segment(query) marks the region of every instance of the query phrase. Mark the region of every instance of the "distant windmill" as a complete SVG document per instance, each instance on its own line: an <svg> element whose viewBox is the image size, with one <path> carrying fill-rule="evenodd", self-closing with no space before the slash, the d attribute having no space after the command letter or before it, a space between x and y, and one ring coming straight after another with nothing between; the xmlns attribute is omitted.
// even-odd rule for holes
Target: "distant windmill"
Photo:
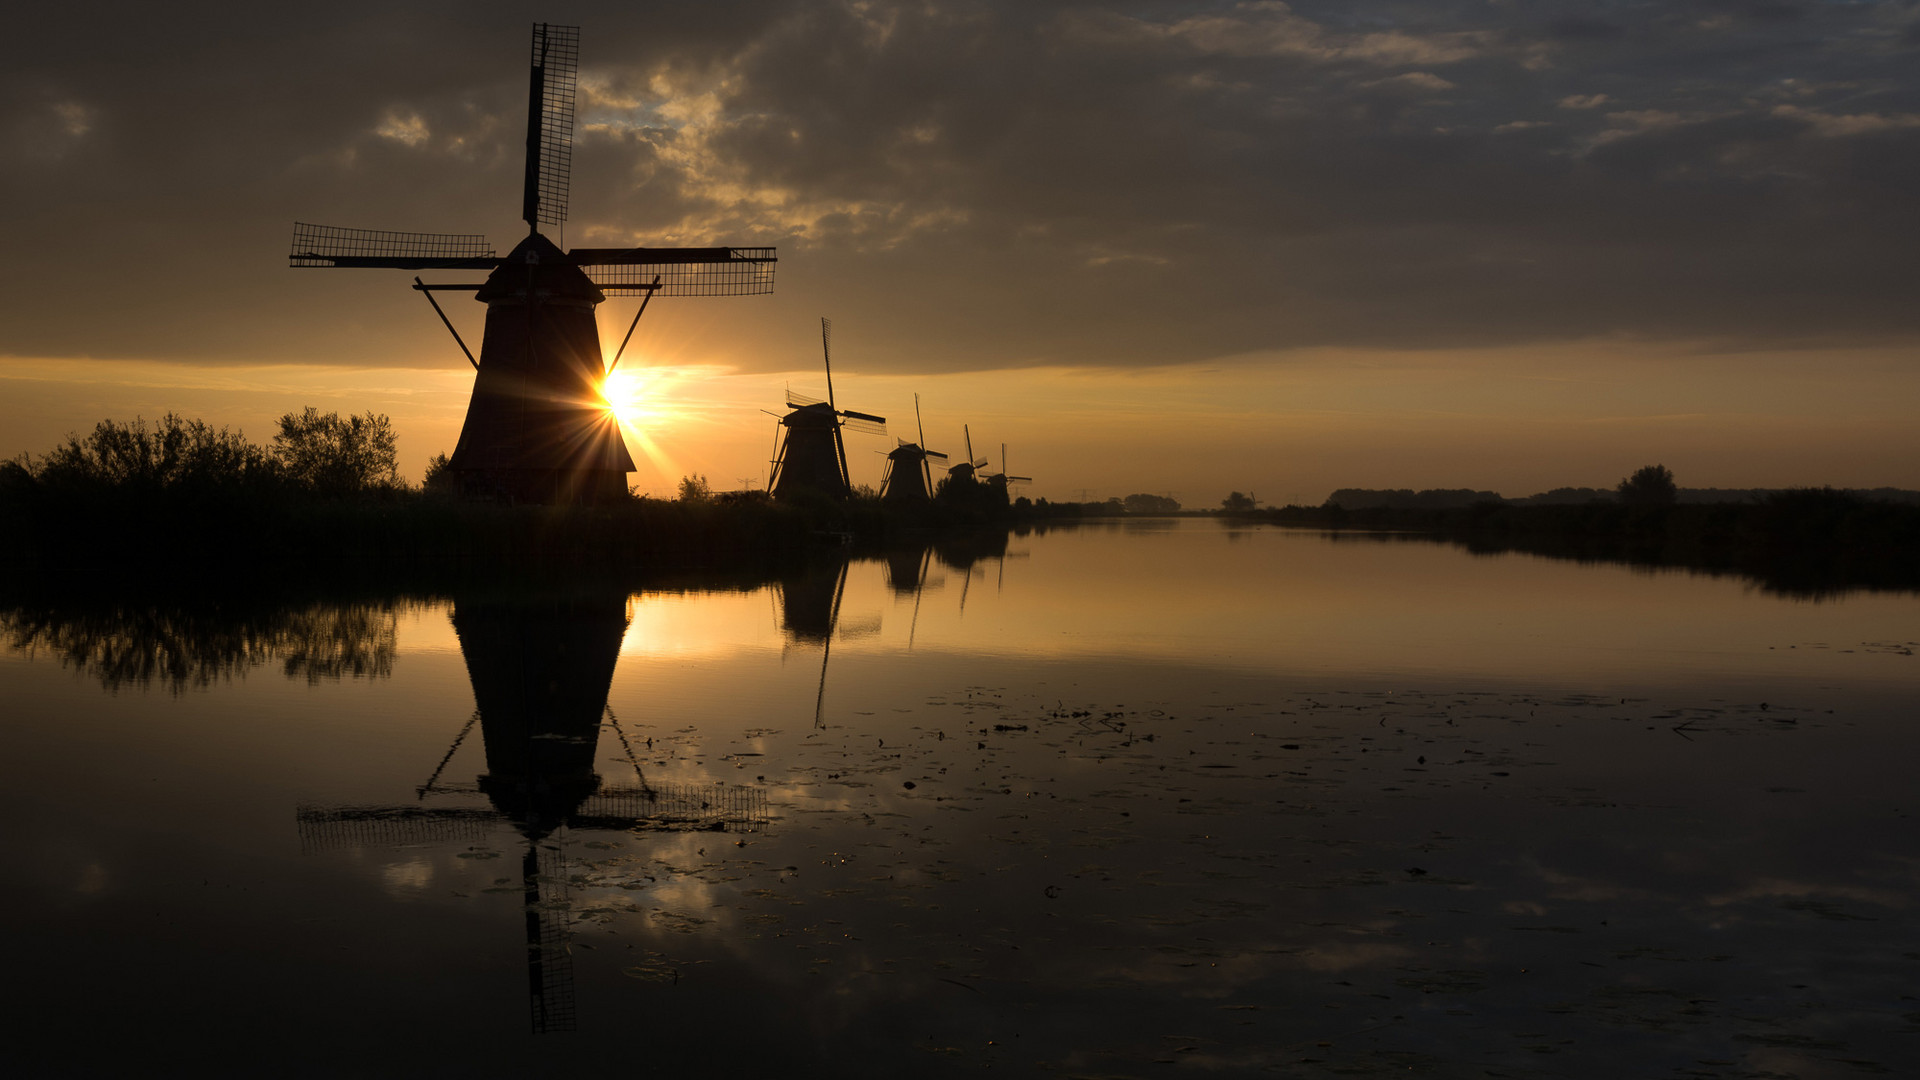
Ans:
<svg viewBox="0 0 1920 1080"><path fill-rule="evenodd" d="M1031 482L1031 477L1011 475L1007 470L1006 460L1007 460L1006 444L1002 442L1002 471L997 474L984 475L985 482L1004 497L1010 484L1014 484Z"/></svg>
<svg viewBox="0 0 1920 1080"><path fill-rule="evenodd" d="M778 419L785 432L784 439L778 439L768 489L776 499L791 498L802 490L818 491L839 499L852 493L841 429L847 427L873 434L885 435L885 417L849 410L838 410L834 402L830 355L830 319L821 319L828 399L824 402L787 391L786 402L791 411Z"/></svg>
<svg viewBox="0 0 1920 1080"><path fill-rule="evenodd" d="M963 432L966 448L966 461L952 465L948 470L950 480L955 483L968 484L976 482L979 470L988 464L987 458L975 458L971 445L970 428L963 424Z"/></svg>
<svg viewBox="0 0 1920 1080"><path fill-rule="evenodd" d="M364 267L490 271L483 284L429 284L414 280L478 372L464 425L447 469L466 490L528 501L570 501L623 496L633 461L600 387L611 366L604 361L593 312L608 294L645 294L640 313L654 295L754 295L771 293L776 260L773 248L577 248L564 252L539 232L541 224L560 225L567 219L578 61L578 27L536 23L533 34L522 214L530 233L504 258L497 258L483 235L392 232L295 223L289 263L294 267ZM476 360L431 293L445 290L471 291L487 308L480 357Z"/></svg>
<svg viewBox="0 0 1920 1080"><path fill-rule="evenodd" d="M881 498L886 503L927 503L931 501L933 487L928 459L938 458L943 466L947 460L946 454L925 449L924 428L920 421L919 397L915 394L916 425L920 443L909 443L902 440L888 456L888 467L884 477Z"/></svg>

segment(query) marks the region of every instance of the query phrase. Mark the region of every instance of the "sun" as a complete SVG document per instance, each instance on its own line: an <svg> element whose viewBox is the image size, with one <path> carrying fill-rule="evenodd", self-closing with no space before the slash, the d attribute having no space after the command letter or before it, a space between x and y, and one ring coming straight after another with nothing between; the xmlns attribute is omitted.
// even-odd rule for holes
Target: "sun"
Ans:
<svg viewBox="0 0 1920 1080"><path fill-rule="evenodd" d="M681 417L681 410L674 404L678 399L675 389L683 380L661 370L637 368L612 372L602 380L601 394L631 447L637 448L642 456L663 477L671 478L681 473L678 463L656 436L672 428Z"/></svg>
<svg viewBox="0 0 1920 1080"><path fill-rule="evenodd" d="M606 376L601 387L602 395L624 428L634 432L655 430L670 424L675 411L671 404L670 379L662 374L644 369L616 371Z"/></svg>

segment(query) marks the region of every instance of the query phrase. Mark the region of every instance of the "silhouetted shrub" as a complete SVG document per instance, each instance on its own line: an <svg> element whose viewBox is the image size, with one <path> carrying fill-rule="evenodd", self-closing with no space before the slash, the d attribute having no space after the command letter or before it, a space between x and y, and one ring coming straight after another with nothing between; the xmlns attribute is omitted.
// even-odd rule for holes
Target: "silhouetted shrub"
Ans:
<svg viewBox="0 0 1920 1080"><path fill-rule="evenodd" d="M1622 480L1616 489L1621 502L1631 505L1651 506L1675 504L1678 491L1672 472L1663 465L1644 466L1628 478Z"/></svg>
<svg viewBox="0 0 1920 1080"><path fill-rule="evenodd" d="M26 458L20 465L42 485L57 490L115 489L126 493L159 492L185 496L241 490L270 483L278 476L277 465L265 449L247 441L242 433L167 414L150 427L141 417L130 422L100 421L88 436L71 435L35 466Z"/></svg>
<svg viewBox="0 0 1920 1080"><path fill-rule="evenodd" d="M679 500L685 502L705 502L713 498L709 481L705 475L690 474L683 477L679 484L678 493Z"/></svg>
<svg viewBox="0 0 1920 1080"><path fill-rule="evenodd" d="M450 463L449 456L445 452L435 454L429 459L423 477L422 486L425 490L450 492L457 490L457 485L452 474L448 471Z"/></svg>
<svg viewBox="0 0 1920 1080"><path fill-rule="evenodd" d="M333 412L322 414L310 406L301 414L288 413L280 418L273 452L290 481L318 494L336 497L402 489L397 466L397 440L388 416L370 413L343 418Z"/></svg>

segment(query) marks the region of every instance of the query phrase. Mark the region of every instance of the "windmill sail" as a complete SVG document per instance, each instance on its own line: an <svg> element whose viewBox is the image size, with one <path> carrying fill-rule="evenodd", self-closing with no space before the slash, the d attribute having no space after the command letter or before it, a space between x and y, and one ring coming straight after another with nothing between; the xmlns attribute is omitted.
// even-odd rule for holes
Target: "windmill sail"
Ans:
<svg viewBox="0 0 1920 1080"><path fill-rule="evenodd" d="M523 211L523 219L537 231L539 224L559 225L567 221L578 65L578 27L538 23L533 28Z"/></svg>
<svg viewBox="0 0 1920 1080"><path fill-rule="evenodd" d="M289 258L291 267L367 267L409 269L494 269L500 262L483 234L445 234L348 228L295 222Z"/></svg>
<svg viewBox="0 0 1920 1080"><path fill-rule="evenodd" d="M884 436L887 432L885 418L877 416L845 410L840 412L842 428L864 433Z"/></svg>
<svg viewBox="0 0 1920 1080"><path fill-rule="evenodd" d="M777 259L772 248L574 248L567 254L577 266L591 267L587 275L607 294L647 292L672 296L741 296L771 294Z"/></svg>

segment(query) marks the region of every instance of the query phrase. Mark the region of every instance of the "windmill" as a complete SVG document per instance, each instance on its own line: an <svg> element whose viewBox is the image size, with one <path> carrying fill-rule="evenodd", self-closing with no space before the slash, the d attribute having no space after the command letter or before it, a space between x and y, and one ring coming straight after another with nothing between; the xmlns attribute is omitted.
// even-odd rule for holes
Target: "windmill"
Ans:
<svg viewBox="0 0 1920 1080"><path fill-rule="evenodd" d="M773 498L790 498L803 490L819 491L836 498L845 498L852 492L841 431L843 427L884 436L886 418L851 410L838 410L834 401L830 357L830 320L822 316L823 359L827 382L827 400L821 401L787 391L786 402L791 411L778 419L785 439L778 438L768 486Z"/></svg>
<svg viewBox="0 0 1920 1080"><path fill-rule="evenodd" d="M1000 498L1004 501L1010 484L1031 482L1031 477L1011 475L1007 470L1006 460L1007 460L1006 444L1002 442L1002 471L997 474L987 474L984 478L989 487L999 493Z"/></svg>
<svg viewBox="0 0 1920 1080"><path fill-rule="evenodd" d="M881 498L884 503L909 504L931 503L933 487L928 459L938 458L943 466L947 460L946 454L925 449L924 428L920 421L919 397L914 394L918 443L909 443L901 440L893 451L888 454L888 467L883 479Z"/></svg>
<svg viewBox="0 0 1920 1080"><path fill-rule="evenodd" d="M589 590L532 596L488 595L456 599L451 619L468 669L477 707L410 805L299 806L295 816L304 853L453 841L481 844L503 823L522 838L521 881L531 1026L535 1033L573 1030L575 1023L571 953L571 902L565 848L570 831L751 831L767 822L766 792L755 785L650 783L607 698L628 619L625 590ZM635 774L631 783L606 784L594 769L600 728L613 729ZM470 783L441 783L441 777L477 724L481 730L487 771Z"/></svg>
<svg viewBox="0 0 1920 1080"><path fill-rule="evenodd" d="M600 387L611 366L602 359L594 309L609 295L643 295L634 326L654 295L725 296L770 294L776 261L773 248L576 248L564 252L539 231L542 225L559 226L567 220L578 64L578 27L535 23L533 33L522 213L529 234L502 259L483 236L352 229L295 222L290 266L488 271L481 283L412 283L425 296L478 373L463 428L447 469L465 490L523 501L578 501L621 497L634 463ZM487 307L480 356L476 359L432 294L438 291L467 291Z"/></svg>
<svg viewBox="0 0 1920 1080"><path fill-rule="evenodd" d="M977 482L978 471L989 464L988 459L975 457L971 445L969 425L962 424L966 448L966 460L952 466L947 470L952 483L964 485Z"/></svg>

